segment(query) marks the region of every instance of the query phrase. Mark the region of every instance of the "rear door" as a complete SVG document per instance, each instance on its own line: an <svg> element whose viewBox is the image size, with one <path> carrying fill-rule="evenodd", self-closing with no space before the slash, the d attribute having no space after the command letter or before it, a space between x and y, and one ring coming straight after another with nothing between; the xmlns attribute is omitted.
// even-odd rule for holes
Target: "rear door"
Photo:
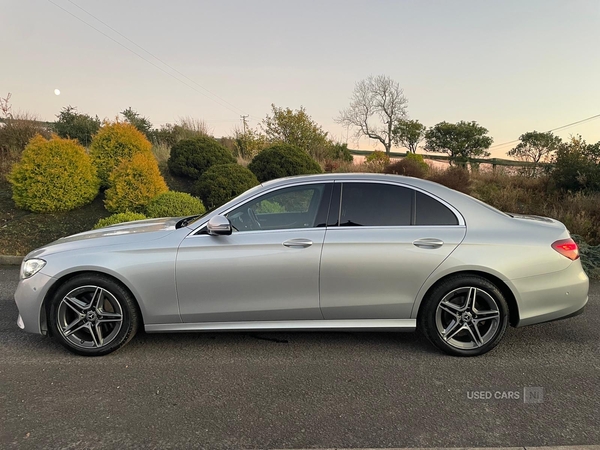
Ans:
<svg viewBox="0 0 600 450"><path fill-rule="evenodd" d="M320 304L324 319L409 319L417 293L427 278L444 259L448 257L464 237L466 230L462 217L438 199L428 194L409 187L390 183L357 181L341 183L334 193L328 224L321 260L320 281Z"/></svg>

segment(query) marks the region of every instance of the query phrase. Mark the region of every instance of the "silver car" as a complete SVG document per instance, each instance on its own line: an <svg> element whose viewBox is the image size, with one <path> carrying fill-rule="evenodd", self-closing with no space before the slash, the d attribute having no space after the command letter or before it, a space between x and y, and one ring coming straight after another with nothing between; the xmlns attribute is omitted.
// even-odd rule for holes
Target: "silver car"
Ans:
<svg viewBox="0 0 600 450"><path fill-rule="evenodd" d="M321 330L421 331L440 349L455 356L481 355L498 345L508 325L519 327L581 314L588 298L589 281L582 268L577 246L562 223L549 218L505 214L471 197L432 182L393 175L361 174L331 174L286 178L261 184L204 216L145 220L117 225L64 238L32 252L24 258L15 298L19 311L18 324L24 331L52 336L67 348L81 355L104 355L124 346L142 325L146 332Z"/></svg>

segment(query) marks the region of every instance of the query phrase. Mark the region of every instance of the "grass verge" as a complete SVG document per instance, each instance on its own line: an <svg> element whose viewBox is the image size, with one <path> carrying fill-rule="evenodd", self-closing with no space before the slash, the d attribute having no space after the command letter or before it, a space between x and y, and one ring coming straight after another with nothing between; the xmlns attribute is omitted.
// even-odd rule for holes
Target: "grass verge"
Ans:
<svg viewBox="0 0 600 450"><path fill-rule="evenodd" d="M10 186L5 180L0 180L0 255L14 255L23 256L32 250L62 237L91 229L98 220L109 215L103 205L103 196L99 195L93 202L83 207L66 212L45 214L37 214L18 209L13 202Z"/></svg>

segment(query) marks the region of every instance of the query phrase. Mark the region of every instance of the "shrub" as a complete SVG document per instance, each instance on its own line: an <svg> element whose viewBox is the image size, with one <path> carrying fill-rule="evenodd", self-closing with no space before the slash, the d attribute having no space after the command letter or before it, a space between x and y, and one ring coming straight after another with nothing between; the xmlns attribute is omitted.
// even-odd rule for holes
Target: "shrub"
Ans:
<svg viewBox="0 0 600 450"><path fill-rule="evenodd" d="M99 131L101 123L98 117L92 117L86 114L78 113L75 107L68 106L63 108L57 116L57 120L53 125L55 131L60 137L78 140L80 144L85 146L90 145L93 135Z"/></svg>
<svg viewBox="0 0 600 450"><path fill-rule="evenodd" d="M579 191L584 190L592 192L600 190L600 142L594 145L588 144L580 137L572 137L570 142L561 144L556 153L554 167L551 174L556 186L560 189L567 191Z"/></svg>
<svg viewBox="0 0 600 450"><path fill-rule="evenodd" d="M104 205L109 212L142 212L151 199L164 192L168 191L168 187L160 173L157 162L151 153L137 153L130 158L122 161L112 172L109 178L109 187L106 191Z"/></svg>
<svg viewBox="0 0 600 450"><path fill-rule="evenodd" d="M322 172L321 168L318 163L305 152L299 148L288 144L278 144L264 150L254 157L248 167L256 176L259 182L264 182L273 179L289 176L307 174L316 174Z"/></svg>
<svg viewBox="0 0 600 450"><path fill-rule="evenodd" d="M15 165L9 176L9 181L12 185L13 199L18 207L35 212L44 212L67 211L84 205L91 202L97 195L99 190L99 181L96 172L84 148L75 141L55 137L49 141L39 135L32 139L23 152L21 161Z"/></svg>
<svg viewBox="0 0 600 450"><path fill-rule="evenodd" d="M449 166L446 170L435 172L427 178L431 181L436 182L445 186L462 192L468 194L471 192L471 188L470 175L467 169L459 166Z"/></svg>
<svg viewBox="0 0 600 450"><path fill-rule="evenodd" d="M390 164L390 157L385 153L381 151L374 151L365 157L365 164L371 172L382 172L386 166Z"/></svg>
<svg viewBox="0 0 600 450"><path fill-rule="evenodd" d="M342 164L352 163L354 159L347 146L347 144L331 143L326 149L324 153L323 162L325 172L333 172L337 171Z"/></svg>
<svg viewBox="0 0 600 450"><path fill-rule="evenodd" d="M196 191L198 195L209 209L213 209L223 204L254 186L258 185L259 183L255 175L248 169L237 164L227 164L214 166L207 170L198 181L196 185Z"/></svg>
<svg viewBox="0 0 600 450"><path fill-rule="evenodd" d="M120 213L114 214L108 217L101 219L94 225L93 229L98 229L106 227L117 224L133 221L139 220L143 220L147 218L144 214L138 213L129 212Z"/></svg>
<svg viewBox="0 0 600 450"><path fill-rule="evenodd" d="M389 163L390 161L390 157L385 153L381 151L376 150L368 154L365 158L365 162L378 162Z"/></svg>
<svg viewBox="0 0 600 450"><path fill-rule="evenodd" d="M28 113L17 113L8 115L4 119L4 124L0 126L0 174L4 174L9 173L14 163L18 162L24 149L32 138L39 134L46 138L50 138L51 136L46 125L39 121L37 117Z"/></svg>
<svg viewBox="0 0 600 450"><path fill-rule="evenodd" d="M159 129L154 129L150 131L151 141L156 144L162 144L170 147L181 140L194 138L200 136L208 136L212 133L206 123L202 120L194 118L187 116L189 117L180 118L178 123L174 124L166 123L168 124L161 125Z"/></svg>
<svg viewBox="0 0 600 450"><path fill-rule="evenodd" d="M98 174L104 187L108 186L109 177L112 171L124 160L130 158L136 154L144 154L152 156L152 146L145 136L132 125L128 123L114 122L116 123L105 124L93 138L90 148L90 155L94 164L98 170Z"/></svg>
<svg viewBox="0 0 600 450"><path fill-rule="evenodd" d="M199 136L194 138L181 140L174 145L171 150L171 154L168 161L168 166L171 172L176 175L184 176L195 179L199 179L202 174L212 166L217 165L235 163L235 159L231 153L214 139L207 136Z"/></svg>
<svg viewBox="0 0 600 450"><path fill-rule="evenodd" d="M404 158L398 161L391 163L384 168L383 173L395 174L420 178L424 178L427 174L430 168L424 160L422 155L412 153L408 153Z"/></svg>
<svg viewBox="0 0 600 450"><path fill-rule="evenodd" d="M150 200L146 208L146 212L147 216L152 218L163 217L171 217L188 216L205 213L205 208L201 200L189 194L181 192L173 192L171 191L162 193Z"/></svg>

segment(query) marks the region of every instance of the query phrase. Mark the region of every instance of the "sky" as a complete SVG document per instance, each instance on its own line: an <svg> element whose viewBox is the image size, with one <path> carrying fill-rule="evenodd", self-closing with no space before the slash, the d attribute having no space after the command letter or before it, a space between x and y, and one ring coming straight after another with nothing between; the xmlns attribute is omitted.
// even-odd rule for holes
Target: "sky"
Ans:
<svg viewBox="0 0 600 450"><path fill-rule="evenodd" d="M0 0L0 97L11 92L13 109L35 113L41 120L53 120L63 106L72 105L80 112L111 119L129 106L151 120L155 127L188 116L204 120L216 137L229 135L240 123L240 114L249 115L249 125L255 128L270 111L272 105L296 109L302 106L335 140L348 141L351 148L376 149L374 142L364 138L357 142L333 119L348 105L355 83L372 75L385 75L400 83L408 100L408 116L430 126L440 122L475 121L487 128L495 141L490 150L494 157L503 157L521 134L531 130L546 131L600 114L600 0L507 0L494 2L475 0L366 1L340 0L269 1L89 0ZM589 142L600 142L600 117L556 132L565 139L579 133Z"/></svg>

